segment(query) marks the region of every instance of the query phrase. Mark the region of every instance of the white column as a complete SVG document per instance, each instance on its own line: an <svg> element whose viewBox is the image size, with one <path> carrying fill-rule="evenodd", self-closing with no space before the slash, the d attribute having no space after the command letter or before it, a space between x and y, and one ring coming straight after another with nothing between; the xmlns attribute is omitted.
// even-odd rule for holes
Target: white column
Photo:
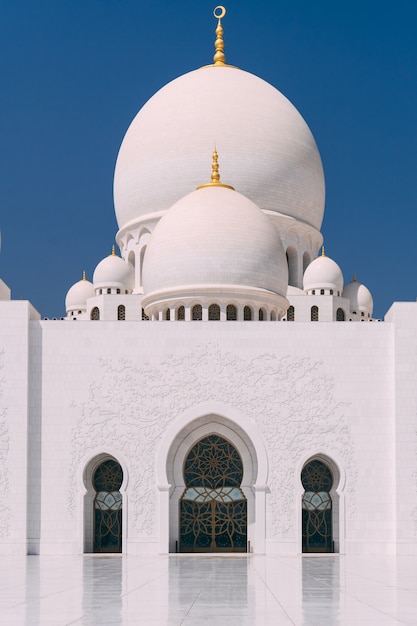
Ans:
<svg viewBox="0 0 417 626"><path fill-rule="evenodd" d="M167 483L167 484L158 485L160 500L160 543L159 552L162 554L169 554L169 492L171 485Z"/></svg>
<svg viewBox="0 0 417 626"><path fill-rule="evenodd" d="M266 494L268 489L268 485L260 485L256 484L253 486L255 493L255 541L254 552L258 554L265 554L266 550Z"/></svg>

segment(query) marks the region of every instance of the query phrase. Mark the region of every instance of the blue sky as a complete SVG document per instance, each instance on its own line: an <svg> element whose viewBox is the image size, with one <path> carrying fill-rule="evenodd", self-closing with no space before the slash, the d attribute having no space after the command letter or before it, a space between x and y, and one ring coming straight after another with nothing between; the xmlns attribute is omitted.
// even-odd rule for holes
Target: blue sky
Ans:
<svg viewBox="0 0 417 626"><path fill-rule="evenodd" d="M160 87L181 74L212 61L215 21L211 14L216 3L203 0L174 2L159 0L0 0L0 138L0 227L2 234L0 275L12 289L13 298L30 299L43 316L62 316L66 291L85 271L91 280L95 265L110 252L118 226L114 217L112 189L114 167L121 140L136 112ZM392 302L417 299L417 265L415 261L417 210L417 3L411 1L355 0L348 2L268 0L229 0L224 24L227 61L266 79L286 95L303 115L315 136L322 158L326 177L327 197L323 231L327 255L338 262L348 283L354 274L373 292L376 316L382 317Z"/></svg>

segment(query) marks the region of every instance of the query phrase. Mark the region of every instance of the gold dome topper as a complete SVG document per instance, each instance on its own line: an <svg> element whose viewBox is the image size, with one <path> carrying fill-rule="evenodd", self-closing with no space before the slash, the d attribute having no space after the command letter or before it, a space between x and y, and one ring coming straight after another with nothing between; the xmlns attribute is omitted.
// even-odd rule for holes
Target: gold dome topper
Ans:
<svg viewBox="0 0 417 626"><path fill-rule="evenodd" d="M235 189L231 186L220 182L220 178L218 160L218 154L216 148L214 148L212 159L212 167L211 182L199 185L196 190L207 187L211 187L215 186L229 189L233 190Z"/></svg>
<svg viewBox="0 0 417 626"><path fill-rule="evenodd" d="M221 19L226 15L226 8L220 5L214 9L213 13L214 17L218 19L218 23L216 28L215 53L213 57L214 65L217 66L224 66L226 63L226 58L224 52L224 43L223 36L224 30L221 23Z"/></svg>

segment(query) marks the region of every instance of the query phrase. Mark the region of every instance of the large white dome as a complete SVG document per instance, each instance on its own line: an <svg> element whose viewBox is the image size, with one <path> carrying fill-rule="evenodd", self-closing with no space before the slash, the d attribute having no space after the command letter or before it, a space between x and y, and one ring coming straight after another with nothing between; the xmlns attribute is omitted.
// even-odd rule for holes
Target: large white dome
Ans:
<svg viewBox="0 0 417 626"><path fill-rule="evenodd" d="M151 294L173 292L181 293L186 289L191 289L195 295L205 292L206 288L212 286L221 287L231 293L238 288L249 288L285 297L288 281L286 258L278 233L268 219L254 203L237 192L223 187L206 187L190 193L175 204L158 223L145 253L143 269L143 280L145 299Z"/></svg>
<svg viewBox="0 0 417 626"><path fill-rule="evenodd" d="M262 209L289 215L320 229L324 208L324 178L321 160L315 141L306 123L296 109L279 91L263 80L245 71L225 66L217 67L209 66L188 73L171 82L155 94L137 114L124 137L117 160L114 181L114 197L117 221L120 229L147 214L166 210L198 184L206 176L208 152L216 145L222 157L222 176Z"/></svg>

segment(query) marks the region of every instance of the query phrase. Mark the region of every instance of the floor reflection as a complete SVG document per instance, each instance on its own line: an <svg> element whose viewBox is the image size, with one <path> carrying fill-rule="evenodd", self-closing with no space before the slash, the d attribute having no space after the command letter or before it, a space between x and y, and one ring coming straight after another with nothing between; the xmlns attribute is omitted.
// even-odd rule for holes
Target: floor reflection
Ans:
<svg viewBox="0 0 417 626"><path fill-rule="evenodd" d="M335 626L340 624L340 560L337 556L321 557L302 557L302 603L303 625Z"/></svg>

